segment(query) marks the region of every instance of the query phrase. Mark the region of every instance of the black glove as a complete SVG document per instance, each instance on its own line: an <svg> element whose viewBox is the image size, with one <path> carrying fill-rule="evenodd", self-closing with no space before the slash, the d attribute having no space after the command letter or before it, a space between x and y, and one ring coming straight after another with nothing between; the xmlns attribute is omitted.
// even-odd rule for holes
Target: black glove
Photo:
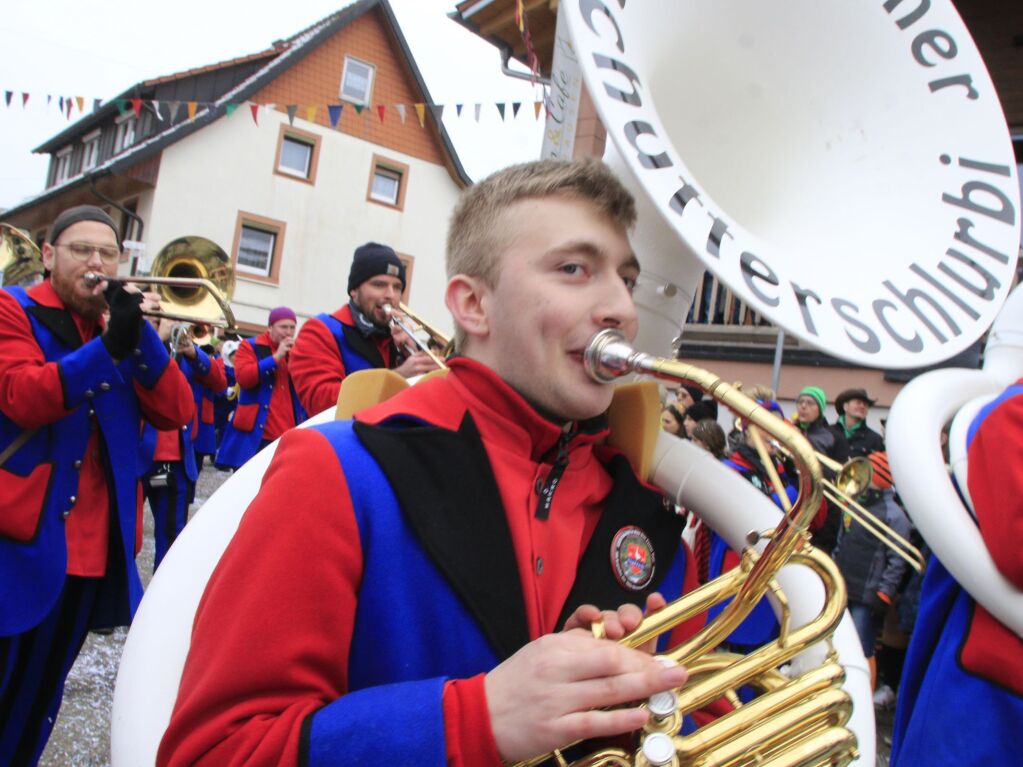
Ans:
<svg viewBox="0 0 1023 767"><path fill-rule="evenodd" d="M141 307L143 296L139 293L128 293L120 283L110 283L105 291L105 295L109 308L110 317L101 339L111 356L116 360L124 359L138 346L143 318Z"/></svg>

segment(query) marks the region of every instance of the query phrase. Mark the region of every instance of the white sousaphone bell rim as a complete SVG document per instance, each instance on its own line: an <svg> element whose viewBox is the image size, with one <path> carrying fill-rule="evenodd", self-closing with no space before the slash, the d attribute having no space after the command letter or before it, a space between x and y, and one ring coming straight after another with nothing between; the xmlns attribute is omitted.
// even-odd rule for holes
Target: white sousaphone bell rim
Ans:
<svg viewBox="0 0 1023 767"><path fill-rule="evenodd" d="M874 300L896 300L882 282L890 281L904 293L925 283L909 270L912 262L936 271L953 239L959 209L942 203L942 193L957 191L965 178L961 172L952 180L937 156L945 154L952 158L974 154L992 163L1003 162L1010 177L997 179L1015 210L1014 224L994 224L979 217L973 234L993 247L1014 254L1019 240L1019 192L1010 138L991 81L970 36L951 3L935 0L928 10L930 25L949 31L958 47L957 57L982 95L977 101L949 98L938 103L944 91L929 92L927 82L934 79L933 70L917 65L909 51L914 36L904 31L897 44L890 42L891 56L900 55L909 83L890 85L893 101L901 97L910 107L893 103L894 117L868 115L880 124L912 123L924 109L936 121L910 146L891 146L906 136L871 135L862 130L864 151L876 149L888 159L872 174L863 175L857 195L865 198L874 187L887 187L887 200L913 200L913 223L922 223L915 229L901 225L899 215L872 234L875 244L851 251L861 255L845 258L851 268L838 268L835 253L848 254L853 233L871 228L863 211L845 207L822 186L819 204L839 211L829 214L830 225L847 227L840 237L806 239L820 246L814 251L804 246L785 248L752 234L719 205L677 150L671 129L662 124L661 107L642 88L653 77L640 69L647 54L661 62L667 54L650 50L649 40L628 39L630 15L642 14L673 30L674 13L682 15L707 6L666 2L631 4L626 8L593 0L570 0L561 4L586 86L616 150L638 186L651 196L664 223L676 232L681 243L746 303L792 334L834 355L865 366L897 369L927 366L952 356L971 345L992 322L1012 283L1012 264L982 263L998 282L991 299L971 306L976 318L948 309L961 333L946 332L946 341L940 342L902 306L898 315L882 310L898 334L909 340L916 333L923 349L911 353L880 331L873 317L866 316ZM850 300L858 306L854 317L868 322L879 338L879 349L866 353L849 338L863 334L833 311L818 307L813 312L816 337L809 333L799 304L788 287L791 281L820 295L826 308L831 300ZM753 253L780 278L778 307L767 305L750 290L739 267L739 250ZM605 84L626 90L632 86L625 75L595 66L594 53L619 60L637 70L642 107L631 106L604 95ZM670 167L653 170L642 167L638 153L623 136L625 126L638 119L652 125L652 133L639 138L636 145L652 155L663 151L670 159ZM793 0L797 6L777 15L776 29L761 31L763 38L790 28L799 41L815 32L792 24L791 19L820 6L807 0ZM671 212L667 204L683 178L699 192L703 207L688 205L684 216ZM728 234L717 259L704 251L712 215L728 222ZM787 194L756 176L735 180L751 188L749 196ZM869 24L900 32L895 23L902 13L887 14L879 3ZM854 118L842 114L842 134L822 136L818 143L848 143ZM682 89L684 79L709 76L692 66L670 82ZM614 18L622 27L624 55L615 46L616 31L606 18ZM795 231L799 209L773 217L783 226L787 214ZM759 3L727 3L745 14L763 5ZM873 38L861 54L876 57L881 49ZM842 189L860 177L851 170L839 179ZM583 20L582 6L590 10L596 32L590 30ZM691 66L693 61L685 58L686 40L679 39L677 56ZM639 253L644 265L666 254ZM797 206L807 207L818 194L813 189ZM714 37L715 54L724 49L726 41ZM879 242L896 242L899 247L882 251ZM803 279L817 268L821 274L815 282ZM784 45L796 40L782 39L777 55L785 55ZM879 174L897 170L899 174L889 179ZM748 199L740 208L751 209L756 205ZM933 290L950 308L952 301ZM763 280L751 279L749 283L765 287Z"/></svg>

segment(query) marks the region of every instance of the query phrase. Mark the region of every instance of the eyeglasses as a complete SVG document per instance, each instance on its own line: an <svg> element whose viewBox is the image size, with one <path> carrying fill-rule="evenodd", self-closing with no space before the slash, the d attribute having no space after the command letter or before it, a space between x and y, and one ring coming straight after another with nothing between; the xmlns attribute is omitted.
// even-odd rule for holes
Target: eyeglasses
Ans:
<svg viewBox="0 0 1023 767"><path fill-rule="evenodd" d="M67 243L60 243L56 246L67 248L73 258L81 262L87 261L91 256L94 251L98 253L102 261L107 264L117 263L122 259L124 254L121 249L113 246L106 246L83 242L76 242Z"/></svg>

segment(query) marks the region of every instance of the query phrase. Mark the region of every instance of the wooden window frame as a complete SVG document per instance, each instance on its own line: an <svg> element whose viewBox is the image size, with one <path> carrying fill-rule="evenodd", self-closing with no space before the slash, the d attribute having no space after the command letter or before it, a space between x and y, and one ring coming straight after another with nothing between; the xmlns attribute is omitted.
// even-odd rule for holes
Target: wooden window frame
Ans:
<svg viewBox="0 0 1023 767"><path fill-rule="evenodd" d="M374 154L372 158L366 196L366 201L403 212L409 178L410 166L380 155ZM400 175L397 199L394 203L377 198L373 196L373 184L378 168Z"/></svg>
<svg viewBox="0 0 1023 767"><path fill-rule="evenodd" d="M409 295L411 290L415 261L415 257L411 255L396 252L396 254L405 267L405 287L400 301L407 306L409 305Z"/></svg>
<svg viewBox="0 0 1023 767"><path fill-rule="evenodd" d="M82 173L99 165L100 143L102 131L99 128L82 137ZM94 154L94 160L91 165L86 165L91 149Z"/></svg>
<svg viewBox="0 0 1023 767"><path fill-rule="evenodd" d="M236 279L256 282L266 284L279 285L279 277L283 255L283 248L286 226L285 222L244 211L239 211L237 215L233 244L231 254L231 260ZM240 271L238 267L238 252L243 226L272 232L276 235L271 260L269 276Z"/></svg>
<svg viewBox="0 0 1023 767"><path fill-rule="evenodd" d="M320 147L321 135L297 129L289 125L281 124L276 149L273 170L275 175L305 183L315 185ZM308 175L303 176L293 171L282 169L281 164L281 159L284 143L287 138L311 146L311 152Z"/></svg>

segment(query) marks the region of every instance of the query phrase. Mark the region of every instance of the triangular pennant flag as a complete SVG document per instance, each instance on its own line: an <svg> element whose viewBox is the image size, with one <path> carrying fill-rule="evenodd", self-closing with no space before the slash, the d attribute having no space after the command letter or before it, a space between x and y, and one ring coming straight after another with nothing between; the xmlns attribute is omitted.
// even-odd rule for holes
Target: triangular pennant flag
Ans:
<svg viewBox="0 0 1023 767"><path fill-rule="evenodd" d="M286 111L289 122L289 124L293 125L296 113L297 113L297 105L291 104L286 106Z"/></svg>
<svg viewBox="0 0 1023 767"><path fill-rule="evenodd" d="M102 100L99 98L94 98L93 103L93 110L94 112L99 110L102 104Z"/></svg>
<svg viewBox="0 0 1023 767"><path fill-rule="evenodd" d="M190 120L194 118L196 114L198 106L198 102L194 101L187 101L187 110L188 116Z"/></svg>
<svg viewBox="0 0 1023 767"><path fill-rule="evenodd" d="M137 118L141 116L142 100L140 97L131 99L132 110Z"/></svg>
<svg viewBox="0 0 1023 767"><path fill-rule="evenodd" d="M395 104L395 108L398 112L401 123L405 125L406 119L406 107L405 103Z"/></svg>
<svg viewBox="0 0 1023 767"><path fill-rule="evenodd" d="M425 103L415 103L414 106L421 127L425 127Z"/></svg>
<svg viewBox="0 0 1023 767"><path fill-rule="evenodd" d="M149 102L157 119L163 122L164 118L160 108L162 103L158 100L154 99Z"/></svg>
<svg viewBox="0 0 1023 767"><path fill-rule="evenodd" d="M307 121L312 122L316 122L316 116L318 109L318 105L309 105L306 109L306 117Z"/></svg>
<svg viewBox="0 0 1023 767"><path fill-rule="evenodd" d="M250 109L252 117L254 124L258 125L258 117L259 105L255 103L250 103Z"/></svg>
<svg viewBox="0 0 1023 767"><path fill-rule="evenodd" d="M47 94L47 106L49 106L52 102L52 94Z"/></svg>
<svg viewBox="0 0 1023 767"><path fill-rule="evenodd" d="M26 92L22 92L22 103L23 107L27 106L27 104L29 100L30 94Z"/></svg>
<svg viewBox="0 0 1023 767"><path fill-rule="evenodd" d="M378 115L381 123L383 123L385 119L385 114L386 106L380 103L377 108Z"/></svg>
<svg viewBox="0 0 1023 767"><path fill-rule="evenodd" d="M460 118L463 107L463 104L459 103L456 103L456 116Z"/></svg>
<svg viewBox="0 0 1023 767"><path fill-rule="evenodd" d="M361 115L362 112L364 108L365 110L365 105L361 104L354 104L354 107L357 113L357 114Z"/></svg>
<svg viewBox="0 0 1023 767"><path fill-rule="evenodd" d="M441 123L444 105L435 105L437 104L431 106L431 111L434 117L435 121L438 125Z"/></svg>
<svg viewBox="0 0 1023 767"><path fill-rule="evenodd" d="M521 102L513 102L512 105L513 119L516 117L518 113L521 106Z"/></svg>
<svg viewBox="0 0 1023 767"><path fill-rule="evenodd" d="M119 112L122 116L125 114L128 104L127 100L123 99L116 99L115 104Z"/></svg>
<svg viewBox="0 0 1023 767"><path fill-rule="evenodd" d="M543 105L543 101L534 101L534 107L535 119L539 120L540 113Z"/></svg>
<svg viewBox="0 0 1023 767"><path fill-rule="evenodd" d="M67 119L70 120L70 118L73 106L72 98L68 97L65 99L66 115Z"/></svg>
<svg viewBox="0 0 1023 767"><path fill-rule="evenodd" d="M496 104L497 109L500 114L502 122L505 118L505 102L500 102Z"/></svg>
<svg viewBox="0 0 1023 767"><path fill-rule="evenodd" d="M332 129L336 129L342 116L343 105L328 105L328 114L330 126Z"/></svg>
<svg viewBox="0 0 1023 767"><path fill-rule="evenodd" d="M481 107L483 106L479 103L474 104L475 122L479 122L481 114Z"/></svg>
<svg viewBox="0 0 1023 767"><path fill-rule="evenodd" d="M225 105L225 110L226 116L230 117L236 110L239 105L236 103L229 103Z"/></svg>
<svg viewBox="0 0 1023 767"><path fill-rule="evenodd" d="M176 122L178 113L181 105L181 102L177 100L169 101L168 100L167 105L169 109L169 117L172 124Z"/></svg>
<svg viewBox="0 0 1023 767"><path fill-rule="evenodd" d="M63 96L60 96L58 102L58 108L61 113L63 113L64 109L64 100ZM9 105L9 99L8 101L8 107Z"/></svg>
<svg viewBox="0 0 1023 767"><path fill-rule="evenodd" d="M5 92L5 100L7 107L10 107L11 101L13 97L13 91L7 90Z"/></svg>

